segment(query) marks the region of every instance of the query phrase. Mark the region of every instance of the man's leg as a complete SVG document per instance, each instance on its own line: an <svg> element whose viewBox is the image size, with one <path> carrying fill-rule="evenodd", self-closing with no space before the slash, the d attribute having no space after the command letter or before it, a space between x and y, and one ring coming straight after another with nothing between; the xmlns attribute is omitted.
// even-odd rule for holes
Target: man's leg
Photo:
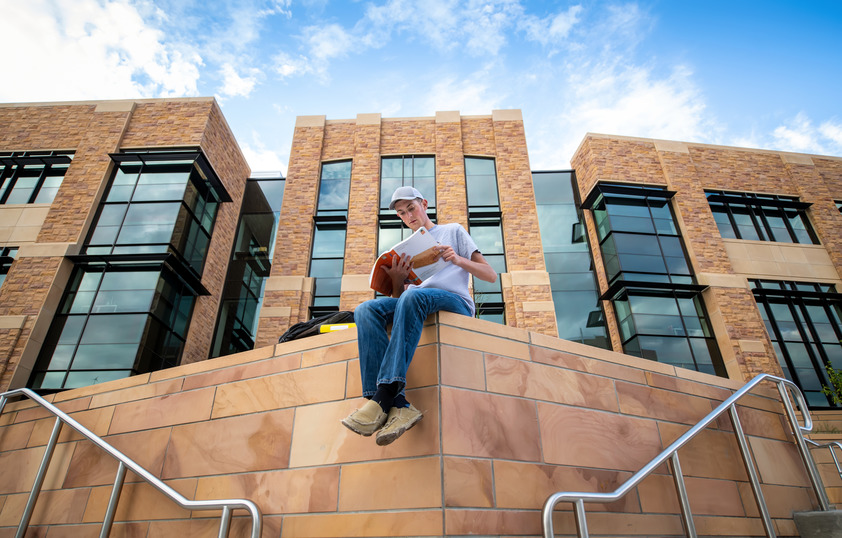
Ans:
<svg viewBox="0 0 842 538"><path fill-rule="evenodd" d="M370 399L363 406L341 421L346 427L363 436L369 436L382 427L387 417L386 410L382 409L378 402L371 400L377 390L377 377L383 357L389 341L386 331L387 325L391 322L397 299L389 298L381 298L364 302L354 310L354 320L357 328L359 356L363 396Z"/></svg>
<svg viewBox="0 0 842 538"><path fill-rule="evenodd" d="M358 346L363 396L370 399L376 391L378 374L389 342L386 327L391 323L398 300L393 298L380 298L364 302L357 307L354 312L354 321L357 329L358 339Z"/></svg>
<svg viewBox="0 0 842 538"><path fill-rule="evenodd" d="M434 288L410 288L400 296L394 309L391 337L382 359L379 374L376 381L378 385L382 385L399 382L402 389L406 382L405 376L420 338L424 322L431 313L444 310L469 316L470 311L463 299L454 293Z"/></svg>
<svg viewBox="0 0 842 538"><path fill-rule="evenodd" d="M406 373L419 341L424 322L430 313L443 310L467 315L471 314L469 308L458 295L442 290L431 288L411 288L403 293L398 300L394 315L391 338L382 361L378 381L378 391L374 398L391 398L390 407L386 421L382 428L378 431L376 441L378 445L388 445L414 426L424 415L402 396L406 381Z"/></svg>

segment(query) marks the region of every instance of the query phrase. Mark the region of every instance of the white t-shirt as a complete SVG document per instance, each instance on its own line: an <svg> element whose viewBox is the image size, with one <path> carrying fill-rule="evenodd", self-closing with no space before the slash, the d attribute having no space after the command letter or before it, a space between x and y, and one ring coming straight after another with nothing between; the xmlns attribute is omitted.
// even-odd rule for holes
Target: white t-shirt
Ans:
<svg viewBox="0 0 842 538"><path fill-rule="evenodd" d="M449 291L460 296L469 308L473 317L475 310L475 306L469 292L469 272L449 262L446 267L419 285L410 285L409 287L425 288L430 287ZM459 223L448 223L450 224L435 225L428 231L441 244L451 246L456 254L470 260L473 253L479 250L475 242L464 228Z"/></svg>

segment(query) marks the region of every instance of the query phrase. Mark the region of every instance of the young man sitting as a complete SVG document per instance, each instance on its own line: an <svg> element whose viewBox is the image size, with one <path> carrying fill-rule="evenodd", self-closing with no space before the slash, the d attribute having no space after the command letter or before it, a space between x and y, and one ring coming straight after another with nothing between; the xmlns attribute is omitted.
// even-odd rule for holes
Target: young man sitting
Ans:
<svg viewBox="0 0 842 538"><path fill-rule="evenodd" d="M357 329L363 396L370 400L343 420L342 424L360 435L369 436L375 433L377 445L388 445L417 423L424 415L408 402L405 397L406 373L419 341L424 322L430 313L444 310L469 316L474 316L475 306L469 292L469 280L471 275L489 282L496 282L497 274L485 259L466 230L460 224L434 224L427 215L428 202L415 187L404 186L397 189L392 196L390 207L413 232L424 226L439 243L438 256L447 263L446 267L419 285L407 284L406 280L412 267L412 257L403 255L387 271L392 281L392 296L365 301L354 310L354 318ZM391 339L387 333L388 324L392 324Z"/></svg>

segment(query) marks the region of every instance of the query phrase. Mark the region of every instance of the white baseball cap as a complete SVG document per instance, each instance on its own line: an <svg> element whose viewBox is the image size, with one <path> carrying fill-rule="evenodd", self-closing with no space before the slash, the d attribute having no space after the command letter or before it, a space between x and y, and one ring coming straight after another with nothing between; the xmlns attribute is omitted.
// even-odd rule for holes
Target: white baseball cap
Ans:
<svg viewBox="0 0 842 538"><path fill-rule="evenodd" d="M396 189L392 196L389 208L390 210L394 210L396 201L403 200L424 199L423 195L415 188L411 186L403 186Z"/></svg>

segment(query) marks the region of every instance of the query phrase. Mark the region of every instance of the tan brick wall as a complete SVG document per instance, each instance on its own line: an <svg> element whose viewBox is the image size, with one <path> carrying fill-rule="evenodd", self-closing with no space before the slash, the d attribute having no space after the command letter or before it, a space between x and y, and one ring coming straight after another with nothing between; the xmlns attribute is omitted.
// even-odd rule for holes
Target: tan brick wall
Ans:
<svg viewBox="0 0 842 538"><path fill-rule="evenodd" d="M0 106L0 147L5 151L29 151L35 149L71 150L78 148L96 107L93 103L83 105L64 105ZM28 128L18 128L24 124Z"/></svg>
<svg viewBox="0 0 842 538"><path fill-rule="evenodd" d="M365 275L369 274L373 261L377 257L378 226L377 217L379 205L380 153L380 124L357 125L353 138L353 159L345 253L344 274L355 275L360 274Z"/></svg>
<svg viewBox="0 0 842 538"><path fill-rule="evenodd" d="M8 331L0 343L0 369L3 373L0 379L0 392L7 390L20 362L32 328L46 301L61 262L61 258L23 257L14 261L0 290L0 316L26 316L26 322L19 333ZM44 314L51 317L52 311Z"/></svg>
<svg viewBox="0 0 842 538"><path fill-rule="evenodd" d="M470 131L463 128L461 123L456 121L444 121L436 123L436 201L437 221L443 223L458 223L468 230L468 213L463 144L464 137L469 135Z"/></svg>
<svg viewBox="0 0 842 538"><path fill-rule="evenodd" d="M672 203L695 272L716 275L734 274L732 265L704 194L705 189L713 189L797 196L813 205L809 213L815 228L838 270L842 275L842 236L839 231L842 218L832 201L842 195L842 160L804 156L793 157L777 152L596 135L587 135L571 161L576 170L581 196L586 196L598 181L663 185L677 192ZM761 372L782 374L751 292L744 288L711 287L705 296L709 313L718 315L726 334L717 334L719 344L730 346L722 350L726 360L733 360L745 380ZM606 289L604 270L593 229L593 220L589 213L586 218L601 291ZM613 345L619 350L619 339L613 313L607 323ZM741 341L761 342L766 352L744 351Z"/></svg>

